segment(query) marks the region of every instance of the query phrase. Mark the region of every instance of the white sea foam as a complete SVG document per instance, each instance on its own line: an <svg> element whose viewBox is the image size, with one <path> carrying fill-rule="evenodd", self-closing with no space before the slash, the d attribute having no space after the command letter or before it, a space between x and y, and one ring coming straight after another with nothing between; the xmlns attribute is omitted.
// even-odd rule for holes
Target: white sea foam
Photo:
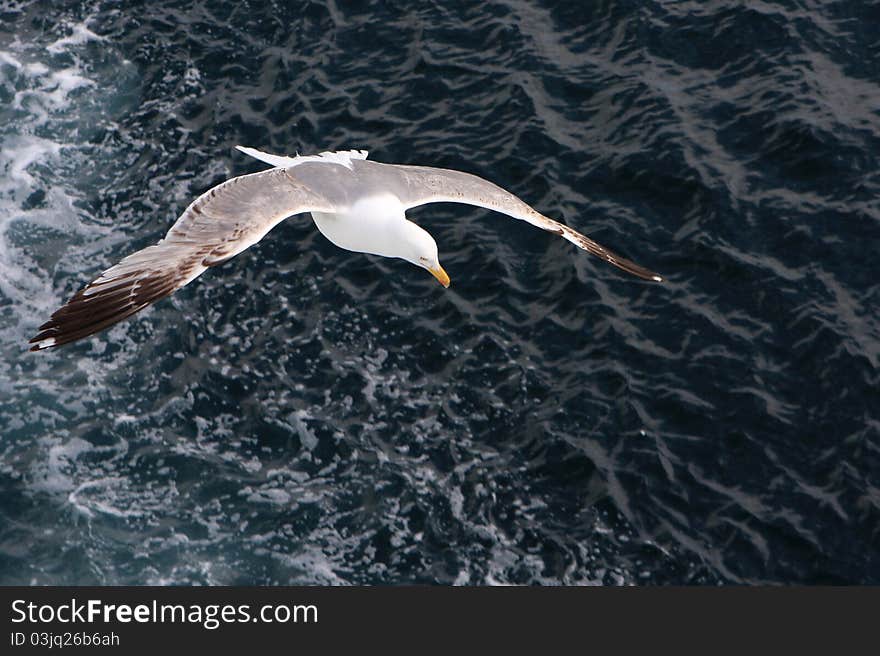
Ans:
<svg viewBox="0 0 880 656"><path fill-rule="evenodd" d="M96 34L89 29L86 22L70 24L71 30L70 34L57 40L46 48L48 52L55 54L61 53L67 50L72 46L80 45L90 41L104 41L103 37Z"/></svg>
<svg viewBox="0 0 880 656"><path fill-rule="evenodd" d="M9 53L0 50L0 64L7 64L17 69L23 68L21 62Z"/></svg>
<svg viewBox="0 0 880 656"><path fill-rule="evenodd" d="M92 444L80 438L63 439L57 438L47 438L48 450L46 459L38 465L38 469L33 476L32 489L49 493L68 493L77 486L70 473L75 467L75 462L82 454L92 450Z"/></svg>
<svg viewBox="0 0 880 656"><path fill-rule="evenodd" d="M29 253L21 247L22 238L14 239L12 234L18 223L23 222L32 226L51 225L57 216L70 217L75 197L70 190L56 184L47 184L46 173L58 163L65 145L59 141L33 133L34 126L43 124L49 114L47 107L61 103L61 98L56 88L48 94L56 94L50 99L44 94L45 102L24 103L34 111L25 111L23 116L5 120L7 112L0 110L4 125L0 128L0 294L15 303L20 309L18 316L27 315L29 308L35 310L50 302L51 286ZM36 204L27 202L36 195L42 195L42 200ZM30 228L20 227L17 232L25 235ZM21 67L24 76L34 67Z"/></svg>
<svg viewBox="0 0 880 656"><path fill-rule="evenodd" d="M67 501L77 511L88 518L92 518L98 513L119 518L132 518L141 517L144 513L137 509L119 508L112 504L109 499L115 499L114 488L127 486L127 481L121 477L109 476L83 482L68 494ZM110 497L106 500L101 498L101 495Z"/></svg>
<svg viewBox="0 0 880 656"><path fill-rule="evenodd" d="M0 301L9 300L16 311L0 332L0 351L21 349L26 338L58 301L50 270L60 258L59 241L52 236L66 235L63 242L77 244L76 235L86 234L99 239L103 230L93 224L80 201L89 191L80 186L89 180L71 173L94 168L102 149L88 138L97 125L112 123L111 108L119 95L119 65L108 63L105 52L86 48L86 43L105 40L90 29L87 21L62 26L66 34L51 42L19 36L0 45L0 95L11 99L0 106Z"/></svg>
<svg viewBox="0 0 880 656"><path fill-rule="evenodd" d="M31 135L11 135L0 141L0 169L3 173L4 178L0 183L0 190L8 197L11 193L16 200L23 200L38 182L29 170L34 164L43 163L50 166L61 153L62 145L49 139Z"/></svg>

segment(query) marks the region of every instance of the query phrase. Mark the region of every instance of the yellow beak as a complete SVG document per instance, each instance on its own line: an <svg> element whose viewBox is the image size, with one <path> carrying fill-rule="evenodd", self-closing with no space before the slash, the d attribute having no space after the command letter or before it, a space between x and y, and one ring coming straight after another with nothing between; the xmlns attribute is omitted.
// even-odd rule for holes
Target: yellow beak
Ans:
<svg viewBox="0 0 880 656"><path fill-rule="evenodd" d="M438 265L436 268L429 268L430 273L445 287L443 288L448 288L450 284L450 279L448 275L442 267Z"/></svg>

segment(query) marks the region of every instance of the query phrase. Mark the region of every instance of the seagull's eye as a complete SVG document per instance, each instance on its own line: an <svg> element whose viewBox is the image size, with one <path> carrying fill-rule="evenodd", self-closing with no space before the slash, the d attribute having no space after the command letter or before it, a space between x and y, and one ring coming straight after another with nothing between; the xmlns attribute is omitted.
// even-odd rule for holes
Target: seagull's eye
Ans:
<svg viewBox="0 0 880 656"><path fill-rule="evenodd" d="M419 259L422 263L429 264L429 262L428 258L424 257L419 257Z"/></svg>

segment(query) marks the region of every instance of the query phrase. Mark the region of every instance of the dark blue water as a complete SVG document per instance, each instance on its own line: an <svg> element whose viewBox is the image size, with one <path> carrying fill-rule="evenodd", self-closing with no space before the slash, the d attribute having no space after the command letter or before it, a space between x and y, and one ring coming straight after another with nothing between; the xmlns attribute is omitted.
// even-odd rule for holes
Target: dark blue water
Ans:
<svg viewBox="0 0 880 656"><path fill-rule="evenodd" d="M270 3L236 2L0 2L0 584L564 583L569 584L880 583L880 282L880 2L720 2ZM119 257L159 239L190 200L217 182L262 167L232 149L237 143L289 154L364 147L379 161L455 167L490 178L538 208L668 278L664 285L643 284L551 235L477 208L433 204L410 213L437 238L450 290L406 263L344 252L330 245L304 217L291 219L250 250L160 304L94 339L52 352L28 353L26 340L60 303Z"/></svg>

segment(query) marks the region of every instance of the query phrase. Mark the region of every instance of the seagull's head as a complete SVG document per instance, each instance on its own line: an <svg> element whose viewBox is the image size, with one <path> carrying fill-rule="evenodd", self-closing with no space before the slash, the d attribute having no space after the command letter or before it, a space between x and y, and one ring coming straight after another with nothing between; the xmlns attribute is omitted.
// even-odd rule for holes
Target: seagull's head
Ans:
<svg viewBox="0 0 880 656"><path fill-rule="evenodd" d="M450 278L439 263L438 247L433 237L426 231L408 220L403 223L403 252L400 257L429 271L444 287L448 288L450 284Z"/></svg>

